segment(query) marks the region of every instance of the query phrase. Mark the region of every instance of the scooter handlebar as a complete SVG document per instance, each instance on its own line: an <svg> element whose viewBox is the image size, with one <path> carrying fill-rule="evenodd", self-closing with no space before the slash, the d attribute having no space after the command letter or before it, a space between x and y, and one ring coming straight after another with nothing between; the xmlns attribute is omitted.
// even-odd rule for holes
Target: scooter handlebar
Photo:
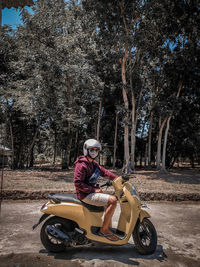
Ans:
<svg viewBox="0 0 200 267"><path fill-rule="evenodd" d="M122 177L124 181L129 181L129 175L124 173L123 175L122 173Z"/></svg>
<svg viewBox="0 0 200 267"><path fill-rule="evenodd" d="M112 185L111 181L109 181L104 184L100 186L101 188L107 186L108 187Z"/></svg>

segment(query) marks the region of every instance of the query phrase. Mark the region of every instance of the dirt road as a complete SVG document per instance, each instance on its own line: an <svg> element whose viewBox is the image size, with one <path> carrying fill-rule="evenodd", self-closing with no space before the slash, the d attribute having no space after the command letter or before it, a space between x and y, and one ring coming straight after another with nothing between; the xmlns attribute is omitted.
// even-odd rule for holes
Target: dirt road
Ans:
<svg viewBox="0 0 200 267"><path fill-rule="evenodd" d="M150 266L155 267L159 266L176 267L184 266L195 267L200 266L200 234L199 230L200 214L200 207L199 203L148 203L149 211L152 216L152 221L157 229L158 237L158 244L156 252L152 255L148 256L141 256L135 249L132 240L126 246L118 247L114 247L102 245L88 248L71 248L66 252L58 255L47 252L40 243L39 233L40 228L34 231L30 228L36 223L41 215L39 210L44 201L31 201L27 202L17 201L4 201L2 204L0 227L0 266L16 266L20 267L25 266L29 267L34 266L60 266L96 266L94 267L103 266L115 267L128 266L136 266L145 267ZM116 226L120 210L118 207L115 213L113 226Z"/></svg>

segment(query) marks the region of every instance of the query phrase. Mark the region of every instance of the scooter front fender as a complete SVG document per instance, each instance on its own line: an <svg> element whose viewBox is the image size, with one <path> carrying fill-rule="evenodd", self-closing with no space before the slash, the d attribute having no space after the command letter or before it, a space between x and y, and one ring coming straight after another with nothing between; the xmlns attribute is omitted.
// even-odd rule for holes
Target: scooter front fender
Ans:
<svg viewBox="0 0 200 267"><path fill-rule="evenodd" d="M140 220L140 222L142 222L144 218L150 218L151 217L149 213L146 211L142 209L141 208L139 216Z"/></svg>

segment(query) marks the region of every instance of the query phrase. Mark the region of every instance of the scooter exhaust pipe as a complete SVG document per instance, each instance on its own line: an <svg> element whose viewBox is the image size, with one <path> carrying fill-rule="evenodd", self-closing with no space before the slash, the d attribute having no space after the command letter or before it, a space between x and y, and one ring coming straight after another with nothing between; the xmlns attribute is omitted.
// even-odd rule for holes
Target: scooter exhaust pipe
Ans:
<svg viewBox="0 0 200 267"><path fill-rule="evenodd" d="M47 229L47 233L54 238L62 242L67 245L70 243L71 239L69 236L58 229L53 227L50 225L49 225L45 228Z"/></svg>

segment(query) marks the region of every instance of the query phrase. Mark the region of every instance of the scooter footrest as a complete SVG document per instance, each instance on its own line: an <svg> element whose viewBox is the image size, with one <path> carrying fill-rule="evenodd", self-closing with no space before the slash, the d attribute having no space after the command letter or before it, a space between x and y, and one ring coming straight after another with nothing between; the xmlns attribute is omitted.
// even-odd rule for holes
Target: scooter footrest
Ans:
<svg viewBox="0 0 200 267"><path fill-rule="evenodd" d="M114 228L111 228L109 229L120 238L118 239L122 239L121 240L125 238L126 238L126 233L123 232L118 230L119 229ZM98 227L92 226L91 228L91 232L96 235L98 235L99 231L100 231L100 227Z"/></svg>

